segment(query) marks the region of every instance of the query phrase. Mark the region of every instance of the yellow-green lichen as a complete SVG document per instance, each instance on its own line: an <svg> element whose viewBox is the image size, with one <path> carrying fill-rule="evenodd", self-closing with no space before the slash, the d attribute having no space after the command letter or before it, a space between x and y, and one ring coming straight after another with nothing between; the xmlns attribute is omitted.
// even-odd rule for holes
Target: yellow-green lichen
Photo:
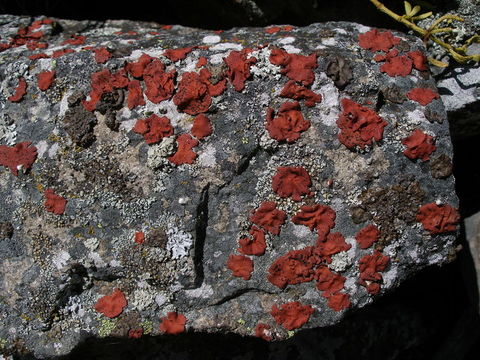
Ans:
<svg viewBox="0 0 480 360"><path fill-rule="evenodd" d="M140 325L144 331L145 336L146 335L152 333L153 329L153 322L149 320L144 320L146 321L142 321Z"/></svg>
<svg viewBox="0 0 480 360"><path fill-rule="evenodd" d="M101 337L105 337L109 336L116 326L116 320L108 319L103 319L102 318L100 327L98 331L98 335Z"/></svg>

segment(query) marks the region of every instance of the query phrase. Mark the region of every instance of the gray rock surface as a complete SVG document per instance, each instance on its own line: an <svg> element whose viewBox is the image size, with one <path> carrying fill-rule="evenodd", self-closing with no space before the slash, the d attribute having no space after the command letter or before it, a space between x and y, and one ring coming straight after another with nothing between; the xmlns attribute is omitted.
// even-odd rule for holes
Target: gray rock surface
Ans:
<svg viewBox="0 0 480 360"><path fill-rule="evenodd" d="M5 49L0 55L2 123L1 127L0 220L0 346L4 349L21 348L41 358L69 353L76 344L87 337L132 336L131 329L154 335L165 333L165 316L172 311L185 315L187 332L228 332L253 336L258 323L270 325L268 334L278 341L292 336L297 326L283 326L270 314L275 306L298 301L311 313L301 328L323 327L337 323L350 311L360 309L427 266L444 264L455 257L456 198L451 170L452 151L444 106L439 98L422 105L405 97L413 88L428 88L435 93L435 83L429 72L412 69L407 76L390 76L380 71L382 64L372 57L382 54L359 47L358 35L372 29L353 23L316 24L303 28L239 28L219 33L175 26L167 29L154 24L113 21L97 26L87 22L64 21L31 23L29 18L2 16L0 34ZM147 76L137 61L144 53L159 60L166 66L160 76L176 71L175 87L165 100L153 102L149 95L134 96L139 84L147 92ZM266 250L262 256L248 256L254 267L250 279L234 276L227 264L232 255L240 256L239 240L248 236L254 222L265 230ZM406 158L403 141L417 129L434 138L436 148L427 160ZM290 76L323 98L309 107L304 100L282 111L281 104L293 101L279 96ZM334 225L323 215L312 231L300 221L292 222L302 206L327 205L336 215ZM282 270L295 269L296 276L280 273L290 281L282 290L272 278L271 264L295 249L303 253L303 264L293 261ZM251 217L267 202L272 202L287 216L279 234L262 218ZM172 129L162 128L164 138L156 144L145 143L159 132L145 130L141 120L152 116L167 117ZM400 62L408 62L406 53L424 49L420 39L396 32ZM111 79L93 82L93 88L103 90L94 112L89 106L98 94L92 91L92 73L123 73L129 89ZM356 238L360 230L371 224L379 229L378 241L363 250ZM196 113L206 113L214 132L202 139L191 124ZM100 304L120 291L128 304L100 310ZM286 179L277 175L291 168L310 177L311 182L290 174ZM194 47L177 61L165 50ZM425 203L435 212L429 222L419 222ZM28 86L23 97L13 96L22 76ZM39 74L55 70L53 83L38 81ZM359 135L357 148L350 145L349 131ZM340 130L337 121L359 121ZM323 281L320 269L333 277L336 282ZM196 146L179 151L185 138ZM42 52L48 57L31 60L29 56ZM32 165L30 156L34 145L38 154ZM227 65L237 55L243 62ZM199 81L198 71L211 74ZM46 42L49 47L35 50L39 43ZM104 61L99 57L107 51L111 56ZM185 164L175 164L183 154ZM342 114L352 105L352 114ZM201 138L198 143L186 133ZM356 119L355 112L368 116Z"/></svg>

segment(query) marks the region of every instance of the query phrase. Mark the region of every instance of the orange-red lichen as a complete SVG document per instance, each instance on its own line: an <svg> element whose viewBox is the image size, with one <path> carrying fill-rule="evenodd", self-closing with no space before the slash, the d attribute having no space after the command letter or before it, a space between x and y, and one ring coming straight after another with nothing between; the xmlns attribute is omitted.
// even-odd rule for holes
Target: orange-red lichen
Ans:
<svg viewBox="0 0 480 360"><path fill-rule="evenodd" d="M327 304L332 310L336 311L340 311L350 307L351 304L349 295L344 293L339 292L337 293L329 295Z"/></svg>
<svg viewBox="0 0 480 360"><path fill-rule="evenodd" d="M154 58L150 56L147 54L142 54L138 60L134 62L127 63L125 67L125 70L131 75L136 78L140 78L143 77L143 74L146 67Z"/></svg>
<svg viewBox="0 0 480 360"><path fill-rule="evenodd" d="M241 277L245 280L249 280L253 271L253 261L246 256L242 255L233 255L233 254L229 256L227 263L227 267L232 271L232 275L236 277Z"/></svg>
<svg viewBox="0 0 480 360"><path fill-rule="evenodd" d="M12 173L16 176L18 176L18 170L21 169L27 170L31 168L37 157L37 148L34 146L30 146L32 142L22 142L12 146L0 145L0 165L9 168Z"/></svg>
<svg viewBox="0 0 480 360"><path fill-rule="evenodd" d="M143 231L142 233L141 231L139 232L135 232L134 238L134 242L140 245L144 243L145 239L145 235Z"/></svg>
<svg viewBox="0 0 480 360"><path fill-rule="evenodd" d="M55 50L51 55L52 58L57 58L70 53L74 53L76 51L72 49L61 49L59 50Z"/></svg>
<svg viewBox="0 0 480 360"><path fill-rule="evenodd" d="M411 90L406 94L409 99L417 102L424 106L428 105L430 103L435 99L436 99L440 98L439 94L436 92L428 88L415 88Z"/></svg>
<svg viewBox="0 0 480 360"><path fill-rule="evenodd" d="M196 64L196 68L200 68L206 65L207 65L208 61L206 57L202 56L200 56Z"/></svg>
<svg viewBox="0 0 480 360"><path fill-rule="evenodd" d="M281 98L282 97L290 98L296 100L305 100L305 105L309 107L313 107L317 103L321 102L322 98L320 94L318 94L307 88L303 86L296 84L296 82L290 79L285 85L280 94Z"/></svg>
<svg viewBox="0 0 480 360"><path fill-rule="evenodd" d="M160 60L154 59L143 69L143 76L146 87L145 94L150 101L154 103L158 103L164 100L168 100L173 96L175 89L175 83L176 71L165 72L165 66Z"/></svg>
<svg viewBox="0 0 480 360"><path fill-rule="evenodd" d="M326 236L335 225L336 214L334 210L328 206L319 204L312 205L305 205L301 207L299 212L292 217L292 223L304 225L309 227L312 232L315 228L319 234L323 234Z"/></svg>
<svg viewBox="0 0 480 360"><path fill-rule="evenodd" d="M56 194L55 193L53 189L46 189L44 192L45 201L44 204L46 210L57 215L60 215L64 213L67 202L67 201L68 200L63 197Z"/></svg>
<svg viewBox="0 0 480 360"><path fill-rule="evenodd" d="M398 44L401 40L400 38L396 37L389 31L379 32L378 29L374 29L365 33L359 34L358 38L360 46L366 50L377 51L382 51L386 52L394 46Z"/></svg>
<svg viewBox="0 0 480 360"><path fill-rule="evenodd" d="M145 105L145 101L143 96L143 92L140 81L138 80L131 80L128 85L128 89L127 104L129 109L133 109L137 106L141 106Z"/></svg>
<svg viewBox="0 0 480 360"><path fill-rule="evenodd" d="M126 73L124 69L122 69L117 72L113 74L107 69L91 74L91 85L92 89L89 95L90 97L89 101L83 100L82 103L87 111L91 111L95 110L97 104L100 100L103 94L111 92L115 89L119 89L127 87L129 83Z"/></svg>
<svg viewBox="0 0 480 360"><path fill-rule="evenodd" d="M414 68L420 71L424 71L428 70L427 59L427 58L423 52L419 50L415 51L407 52L407 56L412 60Z"/></svg>
<svg viewBox="0 0 480 360"><path fill-rule="evenodd" d="M205 114L200 114L195 117L191 131L192 135L196 137L197 139L201 140L206 137L212 134L213 129L211 124L209 118L204 115Z"/></svg>
<svg viewBox="0 0 480 360"><path fill-rule="evenodd" d="M27 84L26 80L22 77L21 76L18 80L18 84L15 90L15 92L12 96L8 97L8 100L12 102L18 102L22 100L24 95L26 94Z"/></svg>
<svg viewBox="0 0 480 360"><path fill-rule="evenodd" d="M329 297L335 293L343 289L346 278L337 273L333 272L326 266L319 266L315 272L315 278L317 282L316 286L318 290L322 291L322 296Z"/></svg>
<svg viewBox="0 0 480 360"><path fill-rule="evenodd" d="M115 289L110 295L106 295L99 299L96 303L94 307L96 311L101 313L110 318L114 318L121 314L123 310L127 305L127 300L123 292L119 289Z"/></svg>
<svg viewBox="0 0 480 360"><path fill-rule="evenodd" d="M267 123L266 127L271 137L278 141L286 141L290 143L295 141L300 137L300 133L307 130L310 126L310 122L304 119L303 115L301 112L299 103L295 101L296 102L286 102L281 105L279 109L276 117L272 108L268 108L266 119Z"/></svg>
<svg viewBox="0 0 480 360"><path fill-rule="evenodd" d="M81 35L72 34L70 37L62 42L62 45L68 45L66 44L73 45L81 45L85 43L85 41L86 37Z"/></svg>
<svg viewBox="0 0 480 360"><path fill-rule="evenodd" d="M442 204L438 205L435 203L429 203L420 207L417 213L416 218L417 221L422 223L424 229L428 231L432 234L439 234L454 231L457 229L457 225L460 219L460 216L457 210L448 204Z"/></svg>
<svg viewBox="0 0 480 360"><path fill-rule="evenodd" d="M172 156L167 158L169 161L177 165L186 164L192 164L198 155L191 149L198 145L198 140L192 137L188 134L181 134L176 140L178 145L176 153Z"/></svg>
<svg viewBox="0 0 480 360"><path fill-rule="evenodd" d="M252 255L259 256L264 254L266 248L265 235L264 231L260 229L255 226L251 226L250 233L251 237L242 237L239 241L240 247L238 251L246 255Z"/></svg>
<svg viewBox="0 0 480 360"><path fill-rule="evenodd" d="M236 91L241 91L245 88L245 84L246 80L250 77L250 66L258 61L255 57L246 58L251 51L251 49L244 49L241 51L231 51L230 53L224 60L228 68L227 76L230 81L234 87Z"/></svg>
<svg viewBox="0 0 480 360"><path fill-rule="evenodd" d="M308 56L287 53L284 49L272 49L269 59L272 64L282 66L281 73L287 76L289 79L294 80L306 86L311 85L315 78L314 70L317 66L317 55L314 53Z"/></svg>
<svg viewBox="0 0 480 360"><path fill-rule="evenodd" d="M139 329L129 329L128 333L128 337L130 338L137 339L142 337L144 332L142 328L137 328Z"/></svg>
<svg viewBox="0 0 480 360"><path fill-rule="evenodd" d="M266 341L270 341L273 339L271 330L271 326L267 324L262 323L258 323L256 327L255 328L255 336L261 338Z"/></svg>
<svg viewBox="0 0 480 360"><path fill-rule="evenodd" d="M276 194L283 198L291 197L295 201L301 201L301 196L306 195L311 195L309 188L311 185L311 180L307 171L302 167L279 167L276 174L272 177L272 188Z"/></svg>
<svg viewBox="0 0 480 360"><path fill-rule="evenodd" d="M182 314L175 312L168 312L166 317L161 318L160 329L161 332L167 334L172 334L174 335L182 333L185 331L186 317Z"/></svg>
<svg viewBox="0 0 480 360"><path fill-rule="evenodd" d="M39 53L31 55L28 58L31 60L35 60L44 58L48 58L50 57L46 54L44 53Z"/></svg>
<svg viewBox="0 0 480 360"><path fill-rule="evenodd" d="M380 66L380 71L385 73L392 77L399 76L406 76L410 74L412 69L413 63L409 57L405 55L398 56L387 56L384 64Z"/></svg>
<svg viewBox="0 0 480 360"><path fill-rule="evenodd" d="M289 330L293 330L301 327L307 322L314 311L313 307L309 305L303 305L299 302L296 301L283 304L281 304L279 308L277 305L273 305L270 313L278 324L282 325L285 329Z"/></svg>
<svg viewBox="0 0 480 360"><path fill-rule="evenodd" d="M44 71L40 72L37 76L37 80L38 86L41 91L44 91L48 89L52 84L55 77L55 71L51 70L53 71Z"/></svg>
<svg viewBox="0 0 480 360"><path fill-rule="evenodd" d="M187 54L191 52L191 51L196 47L192 46L190 47L174 49L168 49L162 54L173 62L175 62L186 58Z"/></svg>
<svg viewBox="0 0 480 360"><path fill-rule="evenodd" d="M359 245L361 249L366 249L373 245L378 240L380 236L380 232L376 226L372 224L370 224L363 228L356 234L355 238Z"/></svg>
<svg viewBox="0 0 480 360"><path fill-rule="evenodd" d="M272 234L277 235L280 233L280 228L284 223L287 215L283 211L276 209L276 202L267 201L261 203L260 207L253 211L252 215L250 217L250 221L255 224L259 226Z"/></svg>
<svg viewBox="0 0 480 360"><path fill-rule="evenodd" d="M161 141L165 137L173 135L174 131L169 119L166 117L159 117L154 114L149 117L145 119L138 119L134 127L133 126L133 131L143 136L147 144L153 144Z"/></svg>
<svg viewBox="0 0 480 360"><path fill-rule="evenodd" d="M346 243L344 236L341 233L337 232L335 233L330 233L326 236L323 234L319 234L317 241L316 248L317 253L321 256L325 258L329 262L331 261L330 256L338 253L342 251L347 251L351 248L350 244Z"/></svg>
<svg viewBox="0 0 480 360"><path fill-rule="evenodd" d="M385 256L380 252L376 250L370 255L364 255L359 261L360 279L359 283L363 286L365 286L368 293L373 295L378 293L380 290L380 285L383 280L382 276L380 272L384 271L388 265L390 260L389 256Z"/></svg>
<svg viewBox="0 0 480 360"><path fill-rule="evenodd" d="M421 159L424 161L428 161L432 153L436 150L435 141L433 137L425 133L418 129L415 129L411 134L411 135L403 139L402 142L407 148L403 151L404 155L413 160L416 159Z"/></svg>
<svg viewBox="0 0 480 360"><path fill-rule="evenodd" d="M100 63L102 64L109 60L111 58L111 54L105 47L101 47L93 50L96 63Z"/></svg>
<svg viewBox="0 0 480 360"><path fill-rule="evenodd" d="M363 106L349 99L345 98L341 102L343 110L337 122L340 132L338 135L340 142L350 149L352 149L356 146L362 149L376 141L380 141L383 136L383 130L387 123L373 110Z"/></svg>

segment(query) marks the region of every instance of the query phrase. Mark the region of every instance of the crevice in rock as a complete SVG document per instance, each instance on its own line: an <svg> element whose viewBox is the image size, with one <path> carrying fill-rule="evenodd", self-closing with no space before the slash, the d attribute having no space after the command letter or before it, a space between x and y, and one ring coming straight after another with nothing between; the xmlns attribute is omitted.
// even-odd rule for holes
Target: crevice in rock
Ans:
<svg viewBox="0 0 480 360"><path fill-rule="evenodd" d="M200 287L203 281L204 277L203 261L204 253L204 248L206 236L206 231L208 224L208 213L209 191L210 184L207 184L202 190L199 201L196 211L195 224L195 232L194 255L194 265L195 273L194 288Z"/></svg>
<svg viewBox="0 0 480 360"><path fill-rule="evenodd" d="M227 302L237 298L247 293L252 292L258 292L273 295L277 293L267 291L262 289L252 288L245 288L243 289L239 289L236 291L209 305L210 306L216 306L221 305Z"/></svg>
<svg viewBox="0 0 480 360"><path fill-rule="evenodd" d="M252 159L257 155L261 148L258 144L251 152L247 154L240 160L236 170L236 175L240 175L246 171L246 170L249 166Z"/></svg>

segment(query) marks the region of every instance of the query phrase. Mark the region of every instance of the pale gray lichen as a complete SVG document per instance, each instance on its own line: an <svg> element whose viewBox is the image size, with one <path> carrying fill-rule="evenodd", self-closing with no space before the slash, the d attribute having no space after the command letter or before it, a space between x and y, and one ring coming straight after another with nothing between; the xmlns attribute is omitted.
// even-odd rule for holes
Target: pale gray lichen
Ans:
<svg viewBox="0 0 480 360"><path fill-rule="evenodd" d="M166 157L172 155L175 151L176 145L175 136L170 136L172 137L167 137L162 139L162 141L158 144L154 144L149 146L147 153L147 165L152 169L156 169L163 165L167 162Z"/></svg>
<svg viewBox="0 0 480 360"><path fill-rule="evenodd" d="M179 259L188 255L188 251L189 251L193 244L193 239L192 235L174 226L169 228L166 232L168 237L167 245L167 249L170 253L173 259Z"/></svg>

